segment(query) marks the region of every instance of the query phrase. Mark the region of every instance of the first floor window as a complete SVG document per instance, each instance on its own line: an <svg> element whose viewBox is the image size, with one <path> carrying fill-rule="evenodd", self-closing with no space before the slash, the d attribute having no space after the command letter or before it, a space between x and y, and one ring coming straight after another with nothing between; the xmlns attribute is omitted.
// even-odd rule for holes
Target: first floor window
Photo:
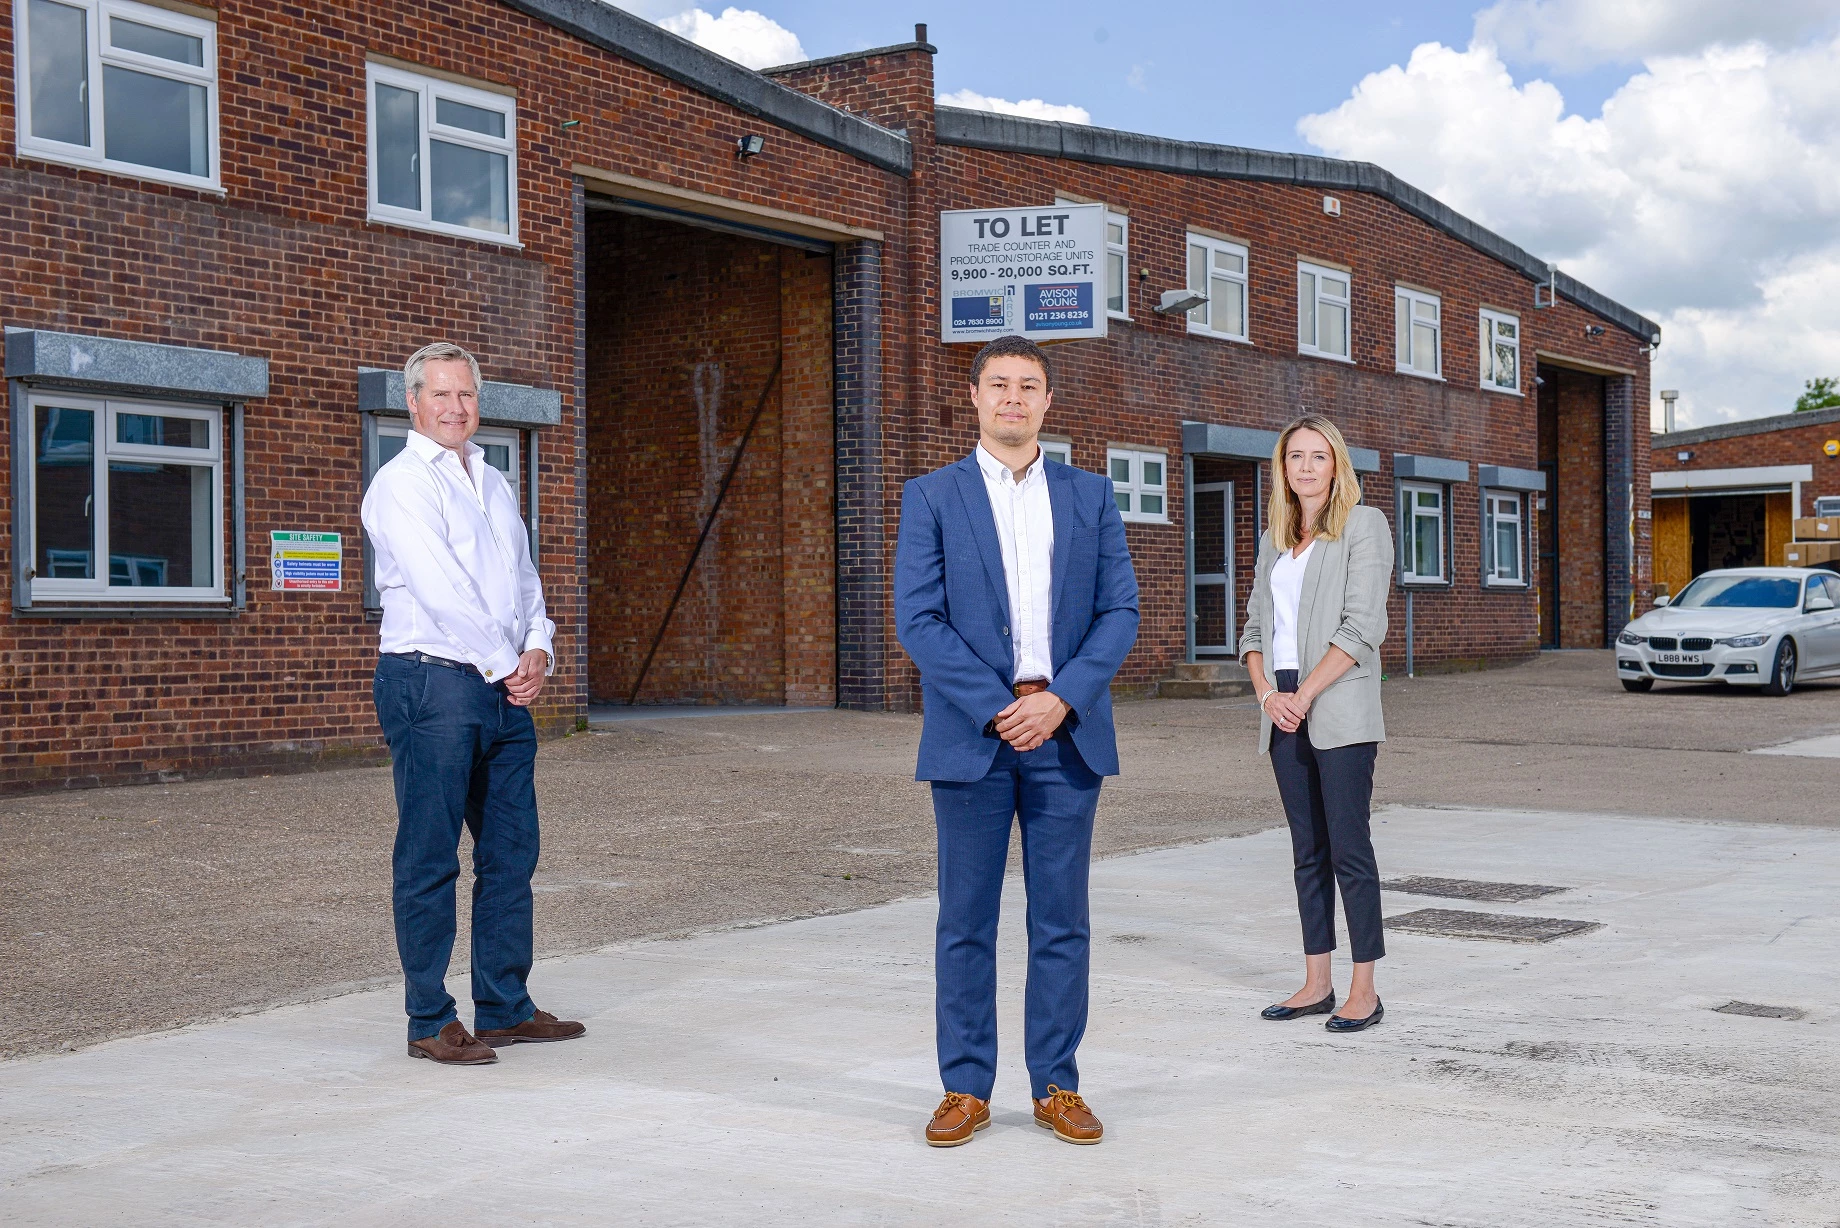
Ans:
<svg viewBox="0 0 1840 1228"><path fill-rule="evenodd" d="M222 538L222 413L221 409L34 393L31 397L33 600L223 597Z"/></svg>
<svg viewBox="0 0 1840 1228"><path fill-rule="evenodd" d="M1520 345L1518 316L1484 309L1480 312L1481 360L1481 384L1484 388L1520 394Z"/></svg>
<svg viewBox="0 0 1840 1228"><path fill-rule="evenodd" d="M1188 332L1248 341L1247 306L1248 251L1246 246L1190 232L1187 237L1188 263L1187 288L1207 295L1209 300L1188 312Z"/></svg>
<svg viewBox="0 0 1840 1228"><path fill-rule="evenodd" d="M1163 453L1111 447L1108 451L1108 465L1118 509L1125 521L1167 523L1167 487L1166 476L1167 456Z"/></svg>
<svg viewBox="0 0 1840 1228"><path fill-rule="evenodd" d="M1130 319L1127 289L1129 219L1125 215L1108 212L1105 220L1107 313L1113 317Z"/></svg>
<svg viewBox="0 0 1840 1228"><path fill-rule="evenodd" d="M1396 369L1401 372L1441 378L1441 302L1436 295L1396 286Z"/></svg>
<svg viewBox="0 0 1840 1228"><path fill-rule="evenodd" d="M1484 528L1484 571L1486 583L1492 585L1519 586L1527 583L1524 559L1523 514L1523 497L1519 493L1487 490L1484 494L1485 523Z"/></svg>
<svg viewBox="0 0 1840 1228"><path fill-rule="evenodd" d="M480 427L471 440L483 450L486 464L500 472L507 482L514 498L521 506L520 458L522 450L521 431L498 427ZM386 464L405 448L412 428L407 421L400 419L380 419L377 427L378 465Z"/></svg>
<svg viewBox="0 0 1840 1228"><path fill-rule="evenodd" d="M375 219L498 241L517 239L515 98L371 63L367 76L370 101L369 147L370 181L370 216Z"/></svg>
<svg viewBox="0 0 1840 1228"><path fill-rule="evenodd" d="M16 88L21 153L184 185L214 188L218 185L216 149L218 137L216 27L212 21L125 0L20 0L15 4Z"/></svg>
<svg viewBox="0 0 1840 1228"><path fill-rule="evenodd" d="M1401 488L1400 516L1402 576L1407 583L1435 584L1447 582L1446 491L1442 485L1403 484Z"/></svg>
<svg viewBox="0 0 1840 1228"><path fill-rule="evenodd" d="M1298 268L1299 318L1299 352L1308 354L1350 360L1351 281L1348 272L1300 261Z"/></svg>

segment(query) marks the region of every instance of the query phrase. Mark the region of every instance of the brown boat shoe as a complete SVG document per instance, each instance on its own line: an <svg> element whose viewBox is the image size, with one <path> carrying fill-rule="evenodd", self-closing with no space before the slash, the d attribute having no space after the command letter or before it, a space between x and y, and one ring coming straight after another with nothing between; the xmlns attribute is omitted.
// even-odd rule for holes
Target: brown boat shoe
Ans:
<svg viewBox="0 0 1840 1228"><path fill-rule="evenodd" d="M991 1122L988 1102L963 1093L947 1092L925 1130L925 1140L930 1147L954 1147L970 1142L976 1131L987 1128Z"/></svg>
<svg viewBox="0 0 1840 1228"><path fill-rule="evenodd" d="M1049 1097L1035 1101L1034 1118L1037 1125L1054 1130L1055 1136L1069 1143L1085 1145L1099 1143L1103 1136L1103 1126L1077 1093L1060 1089L1054 1085L1048 1085Z"/></svg>
<svg viewBox="0 0 1840 1228"><path fill-rule="evenodd" d="M563 1021L545 1011L537 1010L531 1018L512 1028L478 1030L478 1038L493 1048L519 1043L539 1043L574 1039L585 1034L585 1025L572 1021Z"/></svg>
<svg viewBox="0 0 1840 1228"><path fill-rule="evenodd" d="M495 1063L499 1058L492 1049L468 1032L459 1020L447 1023L436 1036L408 1042L407 1051L410 1057L429 1059L443 1064L474 1065Z"/></svg>

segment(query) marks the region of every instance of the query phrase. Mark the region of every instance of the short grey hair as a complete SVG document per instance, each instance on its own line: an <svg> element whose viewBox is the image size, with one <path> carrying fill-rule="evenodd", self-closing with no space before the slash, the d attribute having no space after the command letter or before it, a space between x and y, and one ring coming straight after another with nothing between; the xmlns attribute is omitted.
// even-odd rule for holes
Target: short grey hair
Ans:
<svg viewBox="0 0 1840 1228"><path fill-rule="evenodd" d="M427 363L437 361L463 361L469 367L476 389L481 389L482 384L478 362L472 354L458 345L448 342L435 342L424 346L409 357L403 368L407 396L414 398L426 386L425 367Z"/></svg>

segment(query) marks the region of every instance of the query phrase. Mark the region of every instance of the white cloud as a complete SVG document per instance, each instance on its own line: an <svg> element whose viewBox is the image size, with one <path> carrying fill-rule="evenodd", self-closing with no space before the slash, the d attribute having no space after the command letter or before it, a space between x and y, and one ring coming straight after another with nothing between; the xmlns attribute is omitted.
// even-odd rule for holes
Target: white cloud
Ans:
<svg viewBox="0 0 1840 1228"><path fill-rule="evenodd" d="M1561 93L1547 81L1516 82L1494 47L1479 40L1463 51L1432 43L1417 47L1407 64L1371 74L1334 110L1300 120L1300 134L1331 155L1375 161L1618 300L1661 322L1664 341L1655 361L1655 386L1680 386L1682 420L1705 422L1787 411L1808 376L1840 373L1840 317L1828 306L1840 277L1840 41L1777 51L1760 41L1650 59L1610 98L1597 118L1566 114ZM1644 6L1625 0L1608 6L1633 11ZM1542 11L1571 1L1517 6ZM1480 19L1515 6L1500 3Z"/></svg>
<svg viewBox="0 0 1840 1228"><path fill-rule="evenodd" d="M1578 71L1602 64L1638 62L1658 55L1693 54L1714 45L1760 41L1776 47L1787 47L1818 31L1832 27L1837 16L1833 0L1770 0L1766 3L1737 0L1501 0L1475 15L1475 40L1499 47L1509 61L1542 63L1564 71Z"/></svg>
<svg viewBox="0 0 1840 1228"><path fill-rule="evenodd" d="M730 6L717 17L700 8L691 8L656 20L663 28L720 55L754 69L758 69L800 61L808 58L797 36L760 12ZM634 6L639 15L651 17L645 9L659 6Z"/></svg>
<svg viewBox="0 0 1840 1228"><path fill-rule="evenodd" d="M1050 104L1039 98L1014 101L983 95L969 89L961 89L955 92L938 96L937 102L942 105L960 108L982 110L1037 119L1080 124L1091 124L1090 113L1083 107L1067 104Z"/></svg>

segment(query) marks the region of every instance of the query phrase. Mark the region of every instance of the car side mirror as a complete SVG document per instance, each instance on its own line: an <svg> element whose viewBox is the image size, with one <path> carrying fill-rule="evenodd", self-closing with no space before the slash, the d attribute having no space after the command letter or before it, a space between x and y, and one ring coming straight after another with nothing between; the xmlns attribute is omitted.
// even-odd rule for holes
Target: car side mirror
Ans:
<svg viewBox="0 0 1840 1228"><path fill-rule="evenodd" d="M1810 596L1805 604L1804 613L1810 613L1833 610L1836 606L1832 600L1824 596Z"/></svg>
<svg viewBox="0 0 1840 1228"><path fill-rule="evenodd" d="M1657 608L1664 608L1669 604L1670 598L1666 593L1653 597L1653 605Z"/></svg>

